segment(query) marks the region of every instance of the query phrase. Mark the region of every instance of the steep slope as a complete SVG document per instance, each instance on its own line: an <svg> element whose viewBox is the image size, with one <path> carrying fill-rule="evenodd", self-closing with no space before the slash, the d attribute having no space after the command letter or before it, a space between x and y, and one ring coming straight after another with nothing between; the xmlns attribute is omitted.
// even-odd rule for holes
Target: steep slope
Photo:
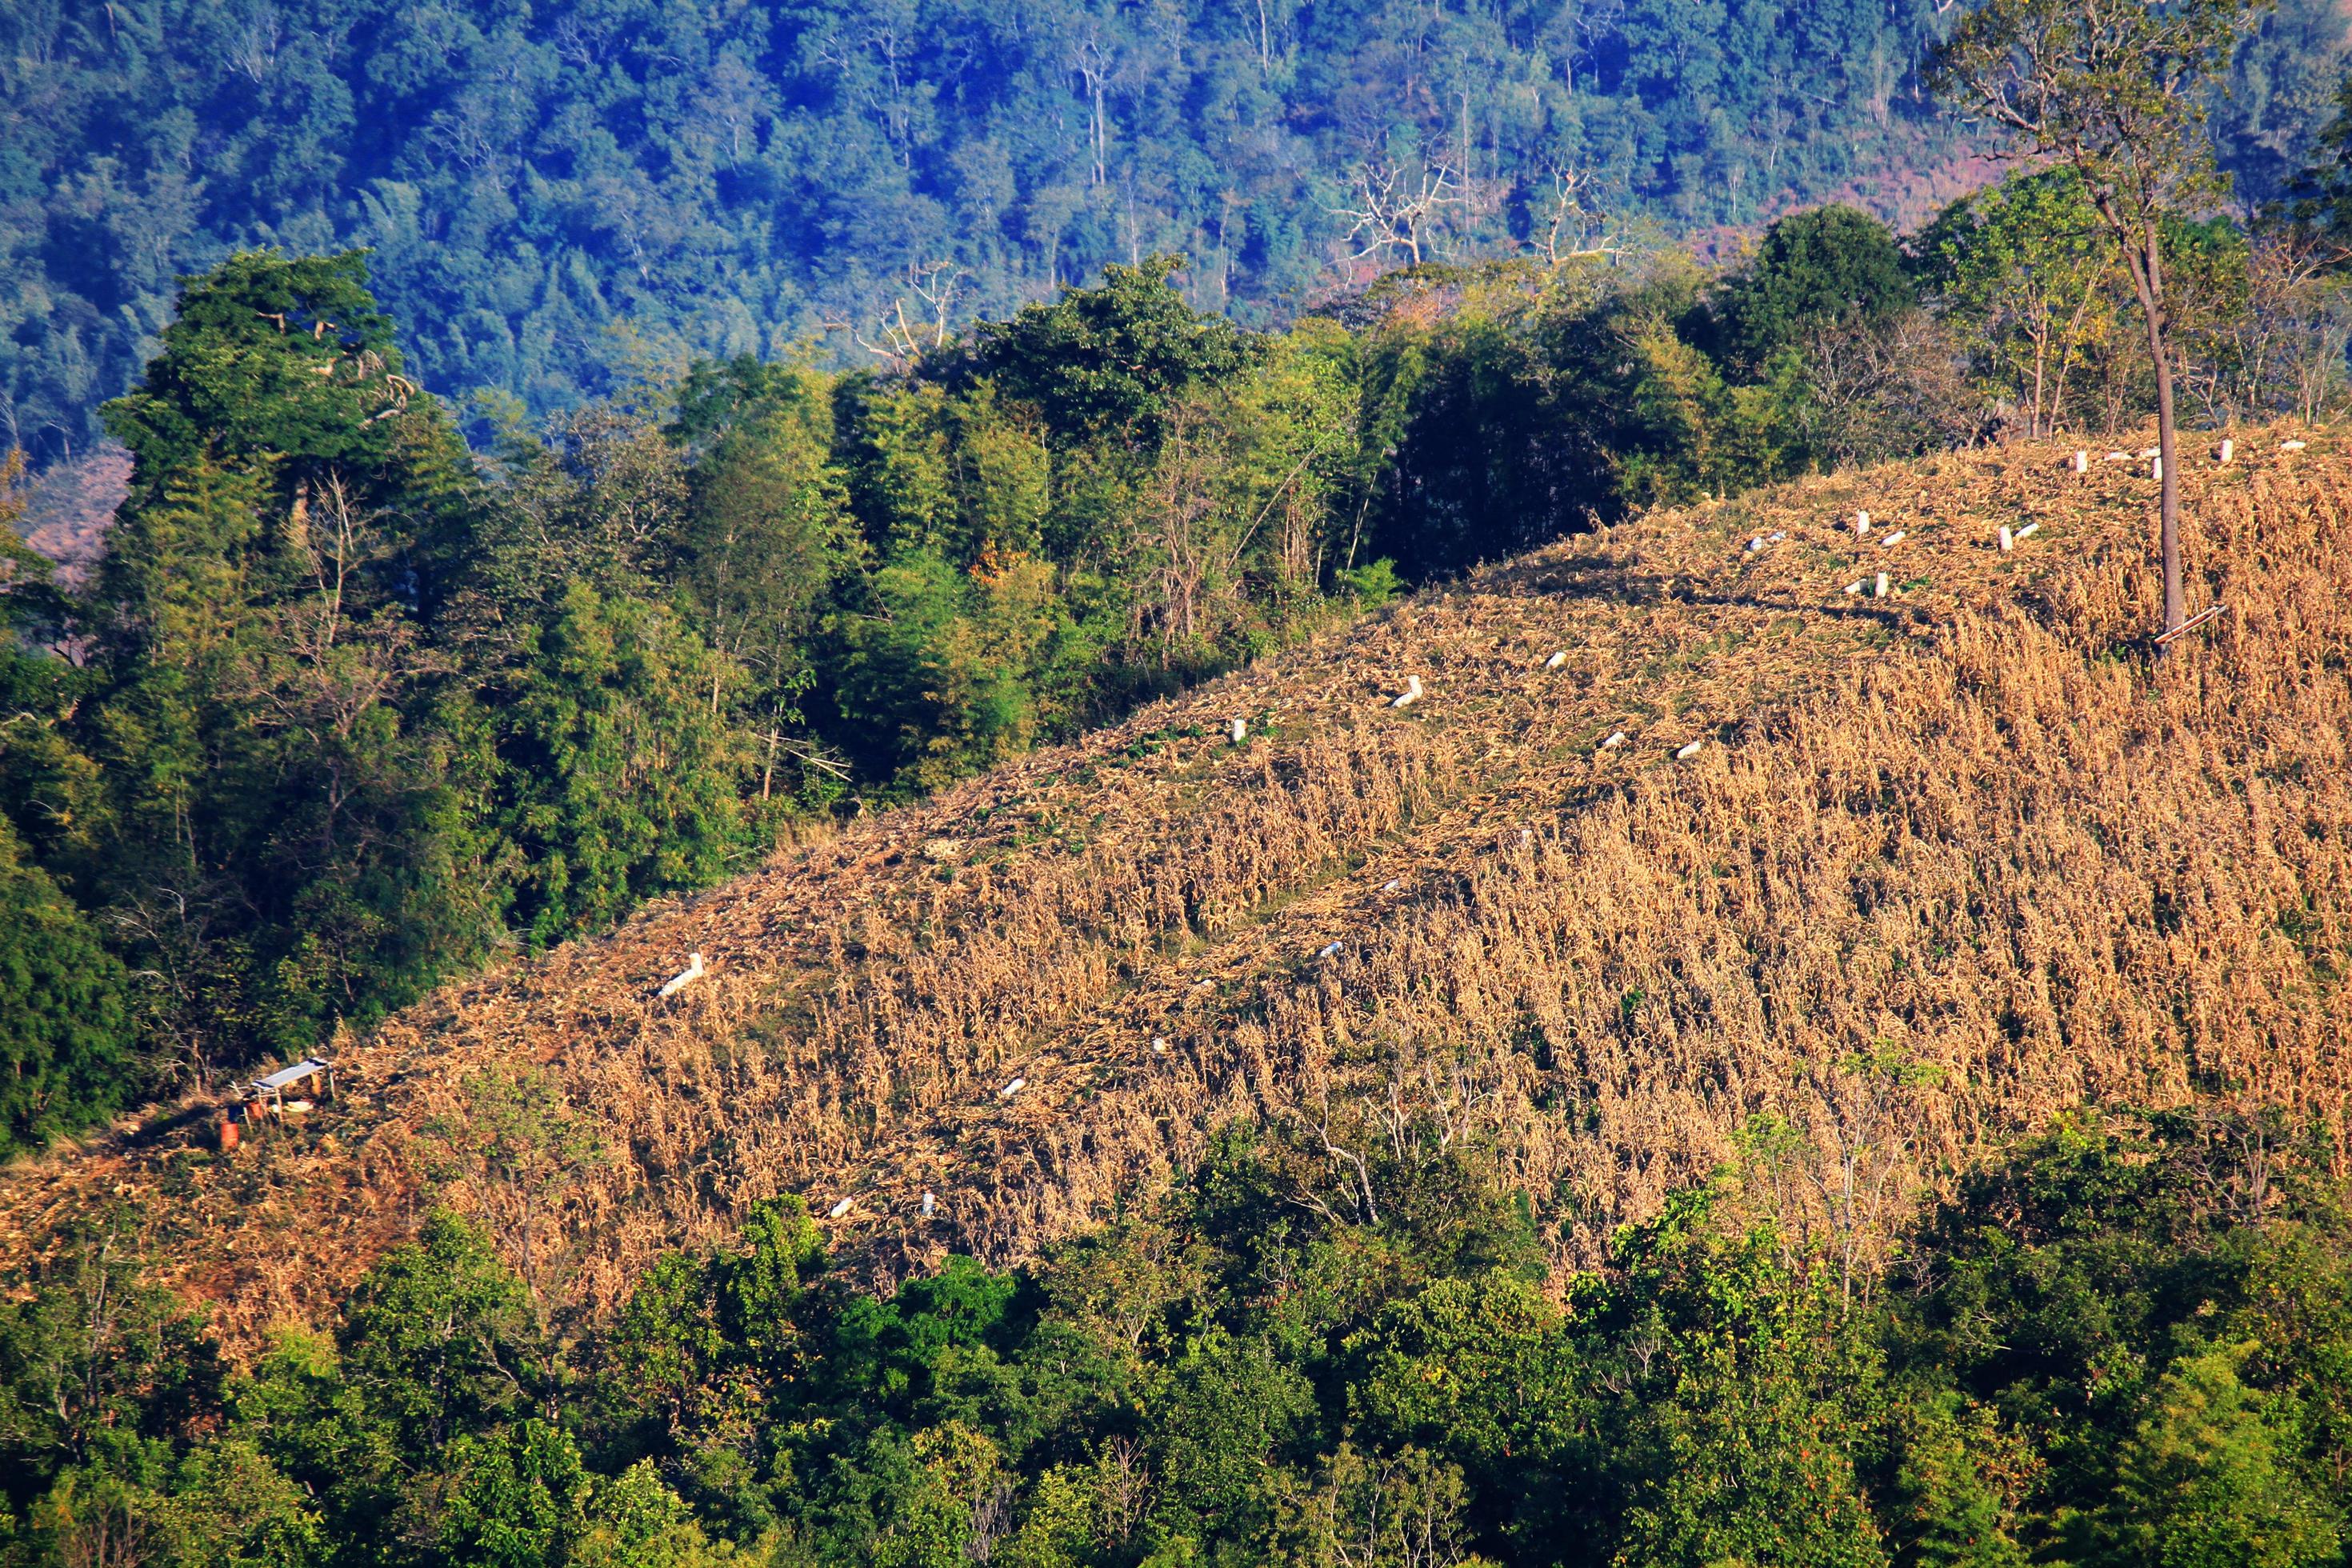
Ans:
<svg viewBox="0 0 2352 1568"><path fill-rule="evenodd" d="M802 1191L878 1281L952 1248L1005 1260L1101 1217L1125 1194L1166 1180L1219 1121L1253 1114L1324 1136L1338 1161L1413 1119L1503 1147L1565 1266L1592 1260L1600 1237L1722 1161L1759 1112L1793 1215L1866 1250L1875 1218L1987 1142L2089 1096L2170 1105L2198 1091L2311 1110L2343 1136L2342 973L2352 956L2347 443L2241 432L2237 464L2198 462L2185 478L2195 599L2231 606L2159 669L2147 660L2153 487L2144 462L2097 463L2078 478L2055 448L2012 447L1841 477L1633 522L1501 567L910 809L864 822L702 898L648 910L620 931L450 988L344 1050L341 1102L221 1156L192 1128L104 1141L0 1173L0 1247L32 1251L111 1194L129 1200L178 1277L241 1342L275 1320L315 1317L439 1194L512 1226L530 1182L441 1152L484 1069L541 1063L603 1147L557 1195L570 1289L608 1306L657 1248L719 1236L758 1197ZM710 973L667 1002L656 991L697 950ZM1428 695L1402 710L1385 700L1417 675ZM1996 528L2039 529L2004 555ZM1843 591L1886 570L1890 595Z"/></svg>

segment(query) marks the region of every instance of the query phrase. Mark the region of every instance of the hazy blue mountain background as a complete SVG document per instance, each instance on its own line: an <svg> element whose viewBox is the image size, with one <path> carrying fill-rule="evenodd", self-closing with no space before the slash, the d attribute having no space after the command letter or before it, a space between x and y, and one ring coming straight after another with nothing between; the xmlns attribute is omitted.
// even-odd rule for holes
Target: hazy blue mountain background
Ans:
<svg viewBox="0 0 2352 1568"><path fill-rule="evenodd" d="M836 360L897 328L961 324L1159 249L1188 253L1192 302L1263 322L1379 266L1569 241L1551 223L1567 177L1581 207L1684 237L1840 195L1903 219L1955 193L1968 172L1966 136L1921 100L1912 66L1943 21L1934 0L842 0L780 6L730 1L14 0L0 10L0 440L12 433L41 466L94 444L96 405L130 385L168 316L176 279L243 247L372 248L374 282L425 384L447 395L495 389L536 414L596 395L638 368L817 342ZM2326 0L2288 0L2242 58L2222 128L2244 195L2271 195L2325 110L2341 52L2342 17ZM1349 237L1369 189L1425 211Z"/></svg>

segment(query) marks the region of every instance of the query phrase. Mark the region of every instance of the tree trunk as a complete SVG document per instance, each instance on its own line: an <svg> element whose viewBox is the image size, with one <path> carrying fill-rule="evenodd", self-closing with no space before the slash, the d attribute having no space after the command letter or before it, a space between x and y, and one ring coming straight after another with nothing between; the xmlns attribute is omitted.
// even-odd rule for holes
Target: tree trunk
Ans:
<svg viewBox="0 0 2352 1568"><path fill-rule="evenodd" d="M2185 619L2182 568L2179 532L2179 474L2174 395L2163 304L2160 241L2154 221L2142 222L2137 231L2120 220L2112 205L2102 200L2097 205L2120 239L2146 323L2158 394L2159 461L2161 466L2159 509L2159 544L2164 596L2163 632L2177 631Z"/></svg>
<svg viewBox="0 0 2352 1568"><path fill-rule="evenodd" d="M2157 385L2159 461L2161 465L2159 542L2164 602L2164 632L2177 631L2186 618L2179 521L2179 463L2173 382L2161 297L2161 283L2156 245L2151 236L2145 251L2140 283L2142 305L2147 322Z"/></svg>
<svg viewBox="0 0 2352 1568"><path fill-rule="evenodd" d="M2043 417L2045 372L2048 356L2048 328L2045 321L2034 331L2034 353L2032 380L2032 401L2029 436L2037 440L2049 432Z"/></svg>

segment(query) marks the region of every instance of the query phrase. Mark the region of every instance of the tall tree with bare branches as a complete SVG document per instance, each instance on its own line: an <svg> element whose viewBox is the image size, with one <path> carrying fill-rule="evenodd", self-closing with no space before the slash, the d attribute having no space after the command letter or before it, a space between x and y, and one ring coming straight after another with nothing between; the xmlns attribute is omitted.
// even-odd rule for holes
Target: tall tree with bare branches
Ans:
<svg viewBox="0 0 2352 1568"><path fill-rule="evenodd" d="M2166 215L2210 205L2224 188L2204 128L2203 93L2208 80L2225 68L2241 32L2268 0L1989 0L1965 18L1930 59L1926 79L1938 95L2011 133L2011 156L2066 163L2079 174L2090 201L2119 247L2145 320L2158 396L2164 630L2179 628L2186 616L2179 527L2179 462L2162 236Z"/></svg>

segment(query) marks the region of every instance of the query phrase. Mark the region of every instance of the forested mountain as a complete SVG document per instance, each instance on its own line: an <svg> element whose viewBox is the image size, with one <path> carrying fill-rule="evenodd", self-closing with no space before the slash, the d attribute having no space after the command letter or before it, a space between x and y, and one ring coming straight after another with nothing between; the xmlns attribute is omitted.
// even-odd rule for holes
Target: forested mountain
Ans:
<svg viewBox="0 0 2352 1568"><path fill-rule="evenodd" d="M0 1541L2 1568L2346 1568L2352 1532L2352 98L2342 0L1218 0L0 1Z"/></svg>
<svg viewBox="0 0 2352 1568"><path fill-rule="evenodd" d="M771 354L806 338L843 360L897 351L1155 250L1191 255L1190 301L1259 322L1381 265L1589 243L1602 216L1677 230L1740 224L1848 190L1887 196L1885 175L1937 165L1968 132L1934 118L1912 70L1945 8L1931 0L833 0L796 5L497 0L16 0L0 10L0 414L38 466L97 439L96 405L129 388L169 316L176 279L256 246L309 254L369 246L379 294L404 325L410 372L445 396L497 391L541 414L692 355ZM2288 0L2248 46L2221 128L2245 196L2266 196L2295 162L2333 80L2342 28L2328 0Z"/></svg>

